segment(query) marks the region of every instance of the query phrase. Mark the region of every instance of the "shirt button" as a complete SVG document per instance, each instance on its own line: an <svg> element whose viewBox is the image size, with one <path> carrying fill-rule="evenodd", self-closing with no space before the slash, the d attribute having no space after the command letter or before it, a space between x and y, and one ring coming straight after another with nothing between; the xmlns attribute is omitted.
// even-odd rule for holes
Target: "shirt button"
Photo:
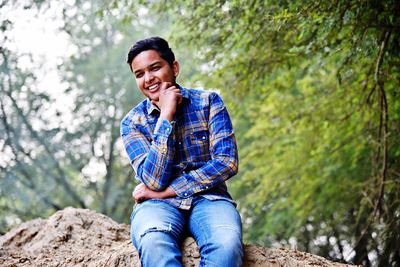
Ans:
<svg viewBox="0 0 400 267"><path fill-rule="evenodd" d="M179 142L177 143L181 144L183 143Z"/></svg>
<svg viewBox="0 0 400 267"><path fill-rule="evenodd" d="M202 140L203 138L203 140L207 138L204 136L203 136Z"/></svg>
<svg viewBox="0 0 400 267"><path fill-rule="evenodd" d="M184 192L184 196L187 196L189 194L185 193Z"/></svg>

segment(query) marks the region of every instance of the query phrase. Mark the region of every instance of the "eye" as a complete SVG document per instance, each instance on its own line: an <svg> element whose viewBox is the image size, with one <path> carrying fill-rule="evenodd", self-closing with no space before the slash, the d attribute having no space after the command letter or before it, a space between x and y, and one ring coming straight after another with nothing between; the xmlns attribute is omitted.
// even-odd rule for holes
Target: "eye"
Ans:
<svg viewBox="0 0 400 267"><path fill-rule="evenodd" d="M156 71L160 69L162 67L160 66L154 66L152 69L152 71Z"/></svg>
<svg viewBox="0 0 400 267"><path fill-rule="evenodd" d="M143 75L143 73L141 72L137 73L135 73L135 78L141 78Z"/></svg>

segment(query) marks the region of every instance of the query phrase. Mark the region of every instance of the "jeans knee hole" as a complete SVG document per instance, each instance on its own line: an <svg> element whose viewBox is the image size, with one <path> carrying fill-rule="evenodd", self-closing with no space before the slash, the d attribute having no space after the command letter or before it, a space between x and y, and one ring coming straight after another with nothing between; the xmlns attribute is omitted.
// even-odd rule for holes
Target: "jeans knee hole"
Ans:
<svg viewBox="0 0 400 267"><path fill-rule="evenodd" d="M171 229L167 229L159 227L154 227L150 228L144 231L140 236L140 238L141 238L147 234L149 233L156 232L168 233L171 232Z"/></svg>

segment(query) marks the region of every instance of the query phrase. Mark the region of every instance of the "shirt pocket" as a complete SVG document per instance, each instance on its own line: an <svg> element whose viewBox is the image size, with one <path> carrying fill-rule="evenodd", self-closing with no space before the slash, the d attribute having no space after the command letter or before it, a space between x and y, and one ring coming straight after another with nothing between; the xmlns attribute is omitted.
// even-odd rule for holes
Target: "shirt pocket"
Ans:
<svg viewBox="0 0 400 267"><path fill-rule="evenodd" d="M190 156L198 161L198 160L202 161L206 161L209 160L210 155L209 150L209 134L208 130L203 128L204 127L195 127L197 128L192 128L188 129L185 133L186 139L189 144L189 152Z"/></svg>
<svg viewBox="0 0 400 267"><path fill-rule="evenodd" d="M208 143L209 140L208 135L208 131L206 130L197 130L199 131L194 131L190 133L190 140L192 145L202 145L205 143L209 144Z"/></svg>

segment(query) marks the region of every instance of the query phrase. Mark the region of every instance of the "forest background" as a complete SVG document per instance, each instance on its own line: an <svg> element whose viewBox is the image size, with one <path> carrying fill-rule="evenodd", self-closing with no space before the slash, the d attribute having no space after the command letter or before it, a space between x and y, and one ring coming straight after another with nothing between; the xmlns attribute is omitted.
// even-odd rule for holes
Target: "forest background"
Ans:
<svg viewBox="0 0 400 267"><path fill-rule="evenodd" d="M178 82L184 86L218 91L223 97L233 120L239 147L240 172L228 185L242 215L245 241L266 246L286 246L310 252L338 261L374 266L400 266L400 6L397 1L354 1L344 0L322 1L213 1L140 1L136 0L98 1L83 0L47 1L36 0L20 1L1 0L0 5L0 87L0 229L1 235L20 222L49 215L68 206L94 209L107 215L119 222L127 223L132 207L131 192L137 183L124 151L119 135L119 122L128 110L142 100L125 60L128 49L138 39L158 35L168 40L182 66ZM15 26L23 17L14 16L16 10L22 13L28 11L36 18L51 18L42 28L54 27L67 41L68 45L63 57L52 60L53 68L48 68L49 59L16 48ZM47 40L40 40L45 47L58 46ZM55 87L45 81L49 78L56 80Z"/></svg>

